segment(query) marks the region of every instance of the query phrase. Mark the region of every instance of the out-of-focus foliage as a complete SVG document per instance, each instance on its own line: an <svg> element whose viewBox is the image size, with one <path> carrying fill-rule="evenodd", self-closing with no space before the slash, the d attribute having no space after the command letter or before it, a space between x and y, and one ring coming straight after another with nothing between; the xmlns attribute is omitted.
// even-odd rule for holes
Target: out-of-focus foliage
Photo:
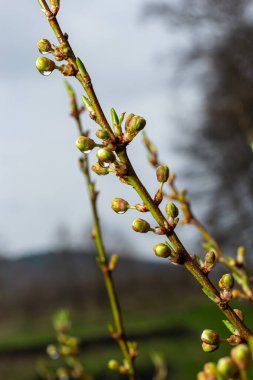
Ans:
<svg viewBox="0 0 253 380"><path fill-rule="evenodd" d="M174 1L173 0L150 2L145 9L145 15L159 18L169 30L168 38L172 39L171 28L175 27L175 34L180 31L189 43L180 54L181 60L178 71L177 82L181 77L185 87L185 76L194 78L199 87L203 101L203 116L189 115L187 118L196 120L197 130L186 132L190 135L184 148L190 154L196 164L195 168L191 164L191 172L186 168L190 177L189 182L195 196L202 197L204 203L212 205L205 220L220 242L230 249L235 245L234 234L235 229L240 230L241 242L236 241L237 245L244 240L247 246L252 246L252 236L251 231L252 219L253 155L252 151L253 143L253 54L251 46L253 35L253 11L252 2L245 0L190 0ZM199 175L198 163L201 157L202 163L209 189L203 198L203 187L198 182L196 188L192 180L194 175Z"/></svg>

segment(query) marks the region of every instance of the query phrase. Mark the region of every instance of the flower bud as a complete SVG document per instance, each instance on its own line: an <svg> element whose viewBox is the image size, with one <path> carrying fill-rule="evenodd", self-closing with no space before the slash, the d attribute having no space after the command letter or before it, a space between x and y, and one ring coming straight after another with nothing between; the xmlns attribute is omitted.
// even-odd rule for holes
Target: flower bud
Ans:
<svg viewBox="0 0 253 380"><path fill-rule="evenodd" d="M109 135L107 131L102 129L100 129L96 131L96 135L99 139L103 140L107 140L109 137Z"/></svg>
<svg viewBox="0 0 253 380"><path fill-rule="evenodd" d="M82 152L88 153L96 146L95 141L86 136L79 136L76 141L76 147Z"/></svg>
<svg viewBox="0 0 253 380"><path fill-rule="evenodd" d="M51 359L56 360L59 358L59 354L55 346L53 345L48 345L46 350L48 355Z"/></svg>
<svg viewBox="0 0 253 380"><path fill-rule="evenodd" d="M44 54L52 51L53 50L50 42L46 39L40 39L37 43L37 47L40 52L40 53Z"/></svg>
<svg viewBox="0 0 253 380"><path fill-rule="evenodd" d="M108 363L108 368L111 370L115 371L119 370L119 366L120 368L119 363L115 360L110 360Z"/></svg>
<svg viewBox="0 0 253 380"><path fill-rule="evenodd" d="M126 119L125 125L126 129L126 131L124 135L125 141L130 142L138 133L140 131L144 128L146 124L146 120L143 118L139 116L132 114L130 114Z"/></svg>
<svg viewBox="0 0 253 380"><path fill-rule="evenodd" d="M96 155L100 162L105 163L111 163L115 161L116 159L115 155L112 150L111 150L107 148L102 148L97 151Z"/></svg>
<svg viewBox="0 0 253 380"><path fill-rule="evenodd" d="M219 344L220 338L218 333L214 331L209 329L206 329L202 332L201 337L202 342L212 345L216 345Z"/></svg>
<svg viewBox="0 0 253 380"><path fill-rule="evenodd" d="M158 182L163 183L167 182L167 181L169 177L169 168L165 165L161 165L157 167L156 174Z"/></svg>
<svg viewBox="0 0 253 380"><path fill-rule="evenodd" d="M198 373L197 376L197 380L208 380L208 378L206 374L202 371Z"/></svg>
<svg viewBox="0 0 253 380"><path fill-rule="evenodd" d="M218 349L219 347L219 345L211 345L203 342L202 344L202 348L204 352L212 352Z"/></svg>
<svg viewBox="0 0 253 380"><path fill-rule="evenodd" d="M212 362L209 362L204 365L204 370L205 374L209 376L212 375L210 376L214 376L216 375L216 371L217 369L216 364Z"/></svg>
<svg viewBox="0 0 253 380"><path fill-rule="evenodd" d="M51 8L53 14L56 15L58 13L60 6L60 0L50 0Z"/></svg>
<svg viewBox="0 0 253 380"><path fill-rule="evenodd" d="M95 163L92 167L92 169L91 167L92 171L99 175L105 175L109 174L109 168L107 167L102 167L99 163Z"/></svg>
<svg viewBox="0 0 253 380"><path fill-rule="evenodd" d="M233 360L236 364L240 371L242 371L246 370L249 366L251 361L251 355L249 347L245 344L240 344L232 349L231 352L231 356Z"/></svg>
<svg viewBox="0 0 253 380"><path fill-rule="evenodd" d="M219 287L222 289L230 291L234 284L234 279L232 275L230 274L224 274L221 278L219 282Z"/></svg>
<svg viewBox="0 0 253 380"><path fill-rule="evenodd" d="M146 221L142 219L138 218L133 221L132 226L133 230L140 233L145 233L149 231L150 231L150 224Z"/></svg>
<svg viewBox="0 0 253 380"><path fill-rule="evenodd" d="M246 252L245 247L240 246L237 250L237 254L236 258L237 264L241 265L242 267L245 263L245 254Z"/></svg>
<svg viewBox="0 0 253 380"><path fill-rule="evenodd" d="M126 212L129 208L129 203L123 199L119 198L116 198L112 200L112 202L111 206L113 210L117 213L122 214Z"/></svg>
<svg viewBox="0 0 253 380"><path fill-rule="evenodd" d="M55 330L59 333L65 334L70 330L71 326L70 314L68 310L64 309L62 309L55 314L53 318L53 323Z"/></svg>
<svg viewBox="0 0 253 380"><path fill-rule="evenodd" d="M44 75L49 75L55 68L55 62L45 57L38 57L36 61L36 68Z"/></svg>
<svg viewBox="0 0 253 380"><path fill-rule="evenodd" d="M217 364L217 369L219 373L227 379L233 379L237 376L238 372L238 369L236 365L230 357L226 357L219 359L219 360Z"/></svg>
<svg viewBox="0 0 253 380"><path fill-rule="evenodd" d="M67 369L63 367L61 367L57 369L56 372L57 378L60 380L64 380L69 379L69 374Z"/></svg>
<svg viewBox="0 0 253 380"><path fill-rule="evenodd" d="M212 251L207 252L206 256L205 257L205 262L208 264L212 265L214 264L216 260L216 256L215 252L211 250Z"/></svg>
<svg viewBox="0 0 253 380"><path fill-rule="evenodd" d="M168 258L169 257L171 253L171 249L165 244L161 243L157 244L153 247L154 253L155 251L156 256L164 258Z"/></svg>
<svg viewBox="0 0 253 380"><path fill-rule="evenodd" d="M179 213L177 206L172 202L169 202L166 206L166 212L169 218L170 217L174 219L177 218L177 217Z"/></svg>

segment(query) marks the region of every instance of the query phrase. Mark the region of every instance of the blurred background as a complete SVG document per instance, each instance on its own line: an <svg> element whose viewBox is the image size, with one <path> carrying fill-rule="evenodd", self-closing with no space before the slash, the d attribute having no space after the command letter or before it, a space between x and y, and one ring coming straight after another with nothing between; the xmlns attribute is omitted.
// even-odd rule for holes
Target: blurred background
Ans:
<svg viewBox="0 0 253 380"><path fill-rule="evenodd" d="M252 247L253 197L252 193L253 149L253 49L253 8L251 0L169 0L165 1L131 0L127 2L72 1L62 0L62 7L58 18L74 49L86 64L106 114L112 106L118 111L143 115L147 121L146 131L158 148L161 160L177 173L179 187L188 189L195 212L217 239L227 254L233 256L238 245L245 245L250 255ZM5 2L0 28L2 39L1 81L0 198L1 215L0 220L0 375L7 380L39 380L49 364L44 348L55 339L51 321L52 313L65 306L72 312L73 332L82 339L82 359L96 379L115 378L106 368L108 359L120 356L114 344L108 337L107 324L111 319L100 273L94 259L96 253L90 233L92 223L88 197L77 163L79 155L75 147L76 131L74 123L69 116L69 100L60 75L55 73L48 77L40 76L34 65L38 54L36 43L41 38L48 38L53 44L57 42L35 0L29 4ZM221 352L206 356L201 350L199 335L204 328L223 329L220 315L200 293L199 288L185 271L153 258L152 246L160 240L151 234L140 236L132 231L131 223L138 213L115 214L109 206L113 197L121 197L133 204L138 202L137 196L113 176L96 178L97 187L101 190L98 204L108 252L121 255L116 279L130 336L140 342L140 356L136 363L144 379L151 379L154 370L151 358L153 352L163 352L168 368L168 379L193 379L205 361L217 358ZM141 178L151 193L155 193L157 185L154 171L147 162L145 149L138 136L129 149L129 154ZM201 239L193 228L178 226L178 234L191 253L202 254ZM90 119L84 115L84 128L95 129ZM81 90L73 79L72 83L80 99Z"/></svg>

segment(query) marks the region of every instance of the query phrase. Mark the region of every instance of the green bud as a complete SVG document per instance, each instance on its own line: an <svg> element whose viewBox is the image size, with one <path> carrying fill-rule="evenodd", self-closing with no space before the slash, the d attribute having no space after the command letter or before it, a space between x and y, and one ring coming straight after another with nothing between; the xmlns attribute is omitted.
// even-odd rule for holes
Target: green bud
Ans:
<svg viewBox="0 0 253 380"><path fill-rule="evenodd" d="M234 284L234 279L232 275L230 274L224 274L221 278L219 282L219 287L222 289L230 291Z"/></svg>
<svg viewBox="0 0 253 380"><path fill-rule="evenodd" d="M126 212L129 208L129 203L123 199L119 198L114 198L111 205L112 209L117 213L122 214Z"/></svg>
<svg viewBox="0 0 253 380"><path fill-rule="evenodd" d="M179 213L179 211L177 207L173 202L169 202L166 206L166 212L168 216L168 217L172 217L173 219L177 218L177 217Z"/></svg>
<svg viewBox="0 0 253 380"><path fill-rule="evenodd" d="M167 182L167 181L169 177L169 168L165 165L161 165L159 166L158 166L156 170L156 174L158 182L163 183Z"/></svg>
<svg viewBox="0 0 253 380"><path fill-rule="evenodd" d="M133 221L132 226L133 230L140 233L145 233L149 231L150 231L150 224L146 221L142 219L138 218Z"/></svg>
<svg viewBox="0 0 253 380"><path fill-rule="evenodd" d="M91 167L92 171L99 175L105 175L109 174L109 168L107 167L102 167L99 163L95 163L92 167L92 169Z"/></svg>
<svg viewBox="0 0 253 380"><path fill-rule="evenodd" d="M202 348L204 352L212 352L218 349L219 347L219 345L211 345L203 342L202 344Z"/></svg>
<svg viewBox="0 0 253 380"><path fill-rule="evenodd" d="M217 367L215 363L211 362L209 362L204 365L204 370L205 374L210 376L211 374L212 376L216 375L217 371Z"/></svg>
<svg viewBox="0 0 253 380"><path fill-rule="evenodd" d="M233 309L233 310L240 320L243 321L244 319L244 315L242 311L238 309Z"/></svg>
<svg viewBox="0 0 253 380"><path fill-rule="evenodd" d="M48 355L51 359L55 360L59 358L59 354L55 346L53 345L48 345L46 350Z"/></svg>
<svg viewBox="0 0 253 380"><path fill-rule="evenodd" d="M86 136L79 136L76 141L76 147L82 152L88 153L96 146L95 141Z"/></svg>
<svg viewBox="0 0 253 380"><path fill-rule="evenodd" d="M62 333L62 334L66 333L70 330L71 326L70 314L68 310L62 309L55 314L53 318L53 324L55 329L58 333Z"/></svg>
<svg viewBox="0 0 253 380"><path fill-rule="evenodd" d="M197 380L208 380L207 376L206 375L203 371L202 371L198 373L197 376Z"/></svg>
<svg viewBox="0 0 253 380"><path fill-rule="evenodd" d="M69 374L66 368L62 367L61 367L57 369L56 372L57 378L60 380L65 380L69 378Z"/></svg>
<svg viewBox="0 0 253 380"><path fill-rule="evenodd" d="M112 150L111 150L108 148L102 148L97 151L96 155L100 162L105 163L111 163L115 161L116 159L115 155Z"/></svg>
<svg viewBox="0 0 253 380"><path fill-rule="evenodd" d="M231 356L233 360L236 364L240 371L246 370L249 367L251 359L251 354L249 348L246 344L240 344L232 349L231 352Z"/></svg>
<svg viewBox="0 0 253 380"><path fill-rule="evenodd" d="M108 368L111 370L115 371L119 370L120 365L119 364L116 360L110 360L108 363Z"/></svg>
<svg viewBox="0 0 253 380"><path fill-rule="evenodd" d="M168 258L169 257L171 253L171 249L165 244L161 243L156 244L153 248L154 252L155 252L156 256L164 258Z"/></svg>
<svg viewBox="0 0 253 380"><path fill-rule="evenodd" d="M55 68L55 62L45 57L38 57L36 61L36 67L41 73L45 75L49 75Z"/></svg>
<svg viewBox="0 0 253 380"><path fill-rule="evenodd" d="M126 119L125 125L126 129L125 135L125 140L129 142L130 141L137 135L139 131L140 131L144 128L146 124L146 120L143 118L139 116L133 115L135 114L130 114Z"/></svg>
<svg viewBox="0 0 253 380"><path fill-rule="evenodd" d="M207 252L206 256L205 257L205 262L208 264L212 265L214 264L216 260L216 256L215 252L211 250L212 251Z"/></svg>
<svg viewBox="0 0 253 380"><path fill-rule="evenodd" d="M237 376L238 372L238 369L236 365L230 357L226 357L219 359L219 360L217 364L217 369L219 373L227 379L233 379Z"/></svg>
<svg viewBox="0 0 253 380"><path fill-rule="evenodd" d="M37 47L40 52L40 53L44 54L43 53L51 52L53 50L50 42L46 39L40 39L37 43Z"/></svg>
<svg viewBox="0 0 253 380"><path fill-rule="evenodd" d="M212 345L219 345L220 340L219 335L218 333L214 331L209 329L206 329L202 332L201 337L202 342Z"/></svg>
<svg viewBox="0 0 253 380"><path fill-rule="evenodd" d="M58 13L60 6L60 0L50 0L51 7L52 13L56 15Z"/></svg>
<svg viewBox="0 0 253 380"><path fill-rule="evenodd" d="M96 135L99 139L103 140L107 140L109 137L109 135L107 131L105 130L100 129L96 131Z"/></svg>

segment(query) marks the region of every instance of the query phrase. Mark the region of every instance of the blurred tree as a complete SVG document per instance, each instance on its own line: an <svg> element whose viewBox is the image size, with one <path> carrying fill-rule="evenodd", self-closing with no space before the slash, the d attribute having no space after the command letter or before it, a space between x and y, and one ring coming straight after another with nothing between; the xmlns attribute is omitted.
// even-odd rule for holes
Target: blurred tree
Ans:
<svg viewBox="0 0 253 380"><path fill-rule="evenodd" d="M185 72L194 76L195 81L199 81L204 101L204 117L196 118L199 128L191 133L192 144L187 143L188 154L195 156L197 160L205 163L204 173L209 183L215 182L215 188L205 190L200 186L194 186L192 179L188 186L194 190L195 195L204 199L209 205L205 222L220 242L228 249L244 243L251 248L253 241L251 227L253 220L253 198L252 194L253 168L253 54L252 46L253 34L253 6L250 0L187 0L176 1L169 0L150 2L145 9L145 16L157 17L164 22L171 33L171 28L175 27L175 32L183 33L188 43L181 55L181 65L178 73L177 80L185 80ZM189 69L195 66L195 71ZM193 169L190 174L193 179Z"/></svg>

